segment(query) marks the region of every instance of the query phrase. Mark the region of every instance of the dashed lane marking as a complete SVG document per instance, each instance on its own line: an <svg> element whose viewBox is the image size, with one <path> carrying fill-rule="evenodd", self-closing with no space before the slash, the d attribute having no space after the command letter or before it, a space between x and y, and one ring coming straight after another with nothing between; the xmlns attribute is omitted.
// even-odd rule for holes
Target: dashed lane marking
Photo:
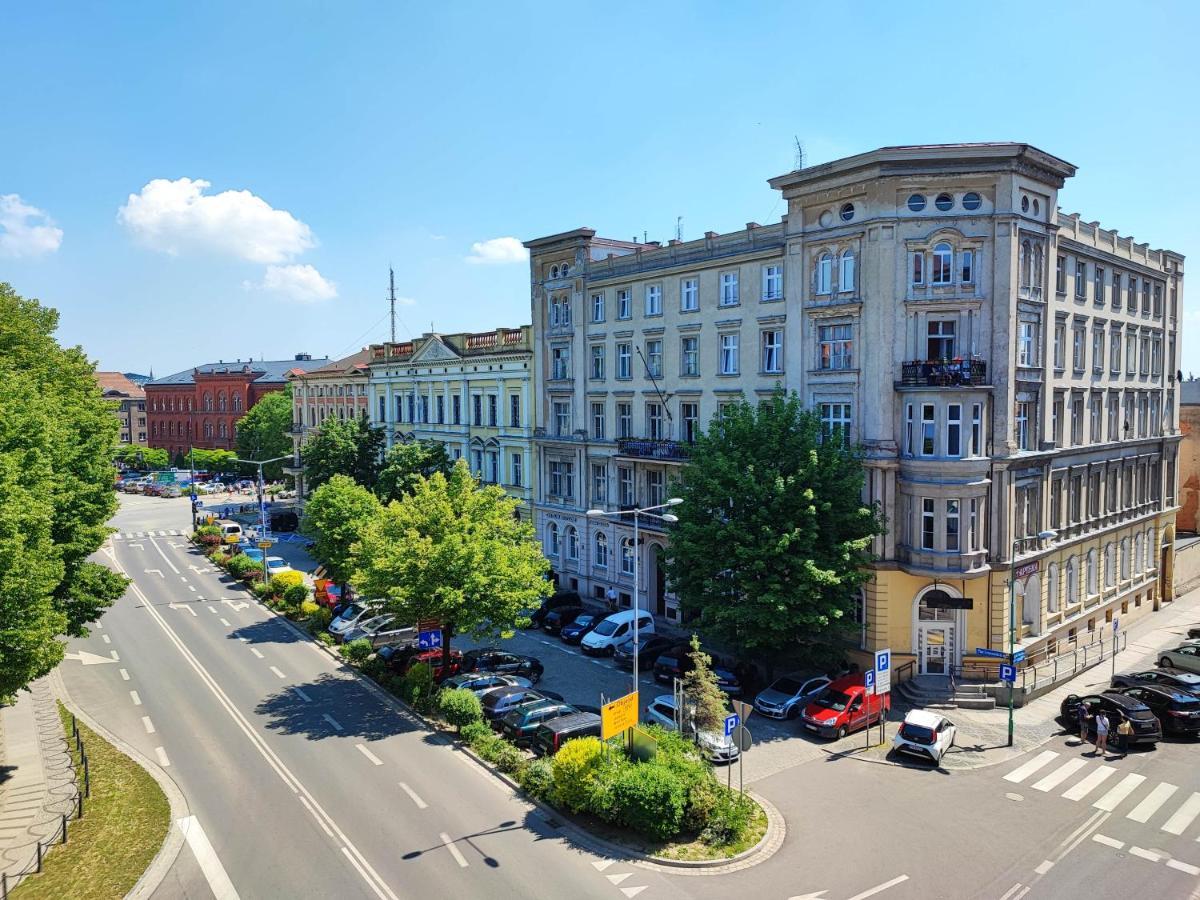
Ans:
<svg viewBox="0 0 1200 900"><path fill-rule="evenodd" d="M223 617L219 619L219 620L223 626L227 627L231 627L231 623Z"/></svg>
<svg viewBox="0 0 1200 900"><path fill-rule="evenodd" d="M376 756L362 743L355 744L355 746L362 754L376 766L382 766L383 762ZM339 725L337 730L341 730Z"/></svg>
<svg viewBox="0 0 1200 900"><path fill-rule="evenodd" d="M279 669L273 665L268 668L279 678L282 679L286 678L285 674Z"/></svg>
<svg viewBox="0 0 1200 900"><path fill-rule="evenodd" d="M451 839L446 833L440 833L440 837L455 860L461 868L465 868L469 865L467 861Z"/></svg>
<svg viewBox="0 0 1200 900"><path fill-rule="evenodd" d="M428 808L428 804L419 797L408 785L403 782L399 782L400 787L409 797L419 809L424 809Z"/></svg>
<svg viewBox="0 0 1200 900"><path fill-rule="evenodd" d="M155 726L149 716L142 716L142 722L147 734L152 734L156 732Z"/></svg>
<svg viewBox="0 0 1200 900"><path fill-rule="evenodd" d="M109 652L111 657L114 661L120 661L120 657L115 649Z"/></svg>
<svg viewBox="0 0 1200 900"><path fill-rule="evenodd" d="M1117 850L1124 848L1124 842L1109 837L1101 834L1093 834L1092 839L1093 841Z"/></svg>
<svg viewBox="0 0 1200 900"><path fill-rule="evenodd" d="M263 660L264 656L257 648L251 647L250 652L258 658Z"/></svg>
<svg viewBox="0 0 1200 900"><path fill-rule="evenodd" d="M127 681L131 679L126 669L120 667L119 672L123 680Z"/></svg>
<svg viewBox="0 0 1200 900"><path fill-rule="evenodd" d="M170 761L163 747L160 746L155 748L155 752L159 763L164 768L170 766Z"/></svg>
<svg viewBox="0 0 1200 900"><path fill-rule="evenodd" d="M890 880L858 894L850 898L850 900L862 900L880 893L908 880L909 876L903 874Z"/></svg>
<svg viewBox="0 0 1200 900"><path fill-rule="evenodd" d="M1200 875L1200 867L1186 863L1173 859L1168 859L1165 864L1171 868L1181 871L1193 876Z"/></svg>
<svg viewBox="0 0 1200 900"><path fill-rule="evenodd" d="M312 698L301 688L294 686L290 689L306 703L312 702Z"/></svg>
<svg viewBox="0 0 1200 900"><path fill-rule="evenodd" d="M331 727L340 732L343 730L342 726L329 713L323 714L323 718ZM358 744L358 748L366 754L370 758L376 761L376 764L380 764L374 756L370 754L362 744Z"/></svg>
<svg viewBox="0 0 1200 900"><path fill-rule="evenodd" d="M1135 846L1130 846L1129 851L1130 855L1142 858L1152 862L1159 862L1162 858L1158 853Z"/></svg>
<svg viewBox="0 0 1200 900"><path fill-rule="evenodd" d="M107 634L102 634L101 637L104 643L111 644L111 637Z"/></svg>
<svg viewBox="0 0 1200 900"><path fill-rule="evenodd" d="M139 693L135 690L130 690L129 693L132 701L135 706L141 706L142 702Z"/></svg>

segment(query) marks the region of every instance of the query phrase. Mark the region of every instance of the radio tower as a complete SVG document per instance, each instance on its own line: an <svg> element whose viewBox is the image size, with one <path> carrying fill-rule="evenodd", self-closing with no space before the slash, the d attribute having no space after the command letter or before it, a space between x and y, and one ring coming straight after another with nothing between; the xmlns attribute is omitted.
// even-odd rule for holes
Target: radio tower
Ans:
<svg viewBox="0 0 1200 900"><path fill-rule="evenodd" d="M395 304L396 300L394 284L394 270L389 266L389 291L390 313L390 339L391 343L396 343L396 321Z"/></svg>

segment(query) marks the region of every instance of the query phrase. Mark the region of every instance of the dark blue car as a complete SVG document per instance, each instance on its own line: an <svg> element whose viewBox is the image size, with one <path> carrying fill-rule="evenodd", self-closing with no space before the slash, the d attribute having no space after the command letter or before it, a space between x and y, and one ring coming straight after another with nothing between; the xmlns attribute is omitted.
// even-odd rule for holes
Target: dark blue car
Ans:
<svg viewBox="0 0 1200 900"><path fill-rule="evenodd" d="M560 632L560 637L563 642L572 645L579 645L583 637L596 627L598 623L602 620L603 616L587 613L583 613L576 616L573 621L563 626Z"/></svg>

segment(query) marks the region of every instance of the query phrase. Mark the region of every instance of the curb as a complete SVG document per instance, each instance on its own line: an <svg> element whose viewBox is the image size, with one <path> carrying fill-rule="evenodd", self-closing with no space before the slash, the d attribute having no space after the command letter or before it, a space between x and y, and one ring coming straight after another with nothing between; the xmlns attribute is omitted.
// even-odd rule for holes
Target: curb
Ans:
<svg viewBox="0 0 1200 900"><path fill-rule="evenodd" d="M170 819L167 834L160 849L126 897L136 900L150 897L159 887L174 864L186 840L174 823L190 814L185 797L180 789L163 769L131 745L111 732L78 707L70 696L57 668L48 677L54 694L69 711L92 730L138 764L153 777L168 799Z"/></svg>

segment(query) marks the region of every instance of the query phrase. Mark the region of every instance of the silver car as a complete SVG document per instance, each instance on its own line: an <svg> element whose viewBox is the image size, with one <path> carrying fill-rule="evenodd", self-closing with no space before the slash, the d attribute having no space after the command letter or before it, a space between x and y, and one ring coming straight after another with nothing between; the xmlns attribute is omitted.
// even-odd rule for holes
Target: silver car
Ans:
<svg viewBox="0 0 1200 900"><path fill-rule="evenodd" d="M1195 673L1200 673L1200 643L1185 643L1174 649L1160 652L1159 665L1162 667L1172 667Z"/></svg>
<svg viewBox="0 0 1200 900"><path fill-rule="evenodd" d="M795 719L809 703L823 695L831 681L827 675L814 675L792 674L778 679L754 698L754 709L765 716L777 719Z"/></svg>

